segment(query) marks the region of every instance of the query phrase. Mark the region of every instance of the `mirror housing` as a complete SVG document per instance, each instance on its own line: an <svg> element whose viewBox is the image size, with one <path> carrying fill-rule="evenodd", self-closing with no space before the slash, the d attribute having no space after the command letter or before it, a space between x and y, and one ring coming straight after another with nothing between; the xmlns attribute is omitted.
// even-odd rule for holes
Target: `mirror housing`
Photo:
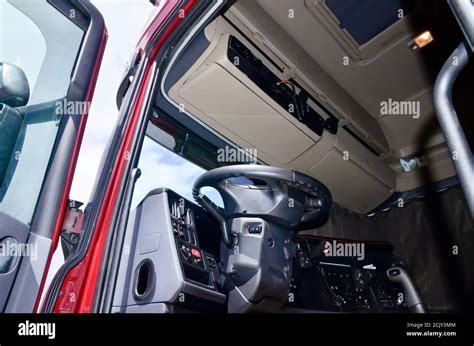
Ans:
<svg viewBox="0 0 474 346"><path fill-rule="evenodd" d="M3 103L13 108L24 106L28 103L30 92L28 81L24 71L19 67L15 65L7 63L0 63L0 103Z"/></svg>

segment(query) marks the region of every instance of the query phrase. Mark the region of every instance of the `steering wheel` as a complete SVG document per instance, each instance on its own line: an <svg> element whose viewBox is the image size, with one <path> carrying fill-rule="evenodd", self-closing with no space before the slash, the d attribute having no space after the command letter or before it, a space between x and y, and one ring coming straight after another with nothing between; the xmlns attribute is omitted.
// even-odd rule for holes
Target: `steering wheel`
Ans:
<svg viewBox="0 0 474 346"><path fill-rule="evenodd" d="M223 241L230 247L233 241L232 234L227 229L225 221L232 218L257 216L285 226L290 229L308 229L315 226L322 219L327 216L332 203L332 196L327 187L317 180L303 173L287 169L261 165L232 165L211 170L201 175L195 182L193 188L193 198L221 223ZM220 208L213 203L199 191L206 186L214 188L220 193L224 203L224 209ZM234 184L230 178L246 178L253 184Z"/></svg>

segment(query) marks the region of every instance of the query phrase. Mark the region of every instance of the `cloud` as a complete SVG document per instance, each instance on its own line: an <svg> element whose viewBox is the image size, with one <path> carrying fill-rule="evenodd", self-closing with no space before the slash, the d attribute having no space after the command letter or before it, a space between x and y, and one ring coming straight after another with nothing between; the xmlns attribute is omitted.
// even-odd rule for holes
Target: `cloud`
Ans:
<svg viewBox="0 0 474 346"><path fill-rule="evenodd" d="M139 164L142 174L135 187L134 196L132 204L132 208L136 206L146 195L150 191L159 187L166 187L176 192L189 200L193 201L192 194L192 188L194 182L205 170L189 162L147 138L144 142L141 156ZM222 203L217 191L207 188L202 191L216 203L222 206Z"/></svg>
<svg viewBox="0 0 474 346"><path fill-rule="evenodd" d="M118 112L116 105L116 93L126 68L127 62L131 57L143 30L143 25L147 23L152 7L148 0L125 0L121 1L93 0L93 4L99 9L105 20L109 35L90 111L71 190L70 197L81 202L88 202L98 173L98 169L108 141L111 136L117 120ZM194 181L204 170L146 138L139 164L142 174L136 185L132 206L136 206L145 195L151 190L158 187L166 187L171 189L192 201L192 185ZM202 190L216 203L222 206L222 202L218 193L214 190L206 188Z"/></svg>
<svg viewBox="0 0 474 346"><path fill-rule="evenodd" d="M183 159L177 162L172 156L176 155L147 138L144 141L141 157L138 165L142 172L142 174L135 187L134 198L132 205L136 206L150 190L160 187L166 187L171 189L188 199L192 200L192 185L194 181L204 170L195 165L189 163Z"/></svg>
<svg viewBox="0 0 474 346"><path fill-rule="evenodd" d="M99 165L107 143L117 122L118 112L116 104L116 95L118 88L126 69L127 62L132 56L139 39L143 31L143 26L147 21L153 7L148 0L130 0L120 1L92 0L93 3L103 15L109 35L96 86L89 114L71 191L70 198L83 202L88 202L98 171Z"/></svg>

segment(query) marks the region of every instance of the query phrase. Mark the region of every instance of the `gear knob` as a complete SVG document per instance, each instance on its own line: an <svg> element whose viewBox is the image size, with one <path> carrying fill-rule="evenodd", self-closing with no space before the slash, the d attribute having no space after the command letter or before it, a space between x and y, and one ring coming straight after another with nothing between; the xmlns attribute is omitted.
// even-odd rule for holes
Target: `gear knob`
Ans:
<svg viewBox="0 0 474 346"><path fill-rule="evenodd" d="M392 267L386 271L389 281L400 284L402 287L405 297L405 301L407 306L411 312L418 313L426 313L426 308L416 285L414 281L409 274L405 268L399 267Z"/></svg>

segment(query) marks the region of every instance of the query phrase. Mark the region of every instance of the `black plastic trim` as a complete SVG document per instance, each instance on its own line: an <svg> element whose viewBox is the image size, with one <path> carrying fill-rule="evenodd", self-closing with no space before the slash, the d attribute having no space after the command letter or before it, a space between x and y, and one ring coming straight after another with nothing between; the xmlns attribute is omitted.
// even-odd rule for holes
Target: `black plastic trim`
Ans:
<svg viewBox="0 0 474 346"><path fill-rule="evenodd" d="M408 191L402 192L395 192L386 200L379 206L367 213L369 215L380 212L396 205L401 198L405 203L413 199L422 197L428 194L433 194L445 189L453 187L459 185L459 180L457 176L454 176L449 178L433 183L429 185L416 188Z"/></svg>
<svg viewBox="0 0 474 346"><path fill-rule="evenodd" d="M81 121L82 114L75 114L73 115L65 115L61 122L54 148L53 154L45 181L43 185L38 204L32 224L32 233L51 239L60 210L59 209L61 202L64 187L68 174L69 168L72 162L72 154L78 134L79 125ZM87 94L102 42L105 29L104 21L100 13L89 1L82 0L78 3L86 9L90 16L90 27L85 35L84 42L82 46L66 97L68 101L82 101L86 98Z"/></svg>

